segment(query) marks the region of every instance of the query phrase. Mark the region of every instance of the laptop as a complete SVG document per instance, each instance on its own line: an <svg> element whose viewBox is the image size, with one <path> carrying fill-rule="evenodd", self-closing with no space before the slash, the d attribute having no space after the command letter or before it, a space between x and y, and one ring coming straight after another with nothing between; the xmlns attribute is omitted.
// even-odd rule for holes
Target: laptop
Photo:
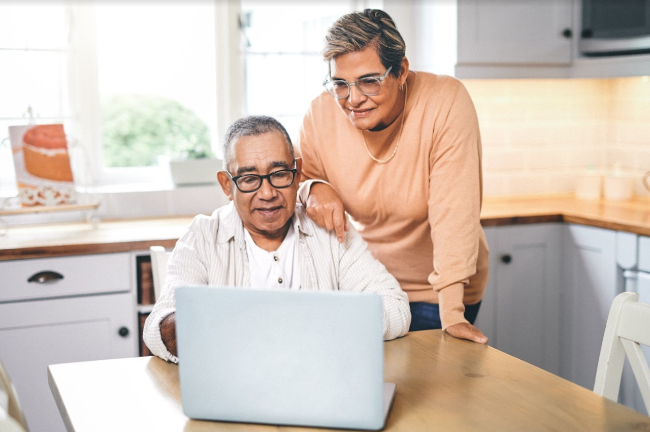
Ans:
<svg viewBox="0 0 650 432"><path fill-rule="evenodd" d="M394 397L395 385L383 382L382 300L377 294L334 291L265 290L241 288L193 286L178 288L176 292L176 329L182 406L186 415L193 419L283 425L378 430L383 428Z"/></svg>

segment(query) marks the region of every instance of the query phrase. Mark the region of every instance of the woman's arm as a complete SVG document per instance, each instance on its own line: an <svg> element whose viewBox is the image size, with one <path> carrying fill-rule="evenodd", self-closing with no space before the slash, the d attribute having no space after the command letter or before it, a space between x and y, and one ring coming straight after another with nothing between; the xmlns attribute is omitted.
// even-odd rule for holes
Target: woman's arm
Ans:
<svg viewBox="0 0 650 432"><path fill-rule="evenodd" d="M338 194L331 185L327 183L325 171L318 153L316 139L312 125L312 112L311 107L304 118L300 133L300 138L297 150L303 160L302 183L298 192L299 201L305 206L308 216L322 228L335 232L339 243L343 243L345 239L345 233L348 229L343 203Z"/></svg>
<svg viewBox="0 0 650 432"><path fill-rule="evenodd" d="M433 270L428 280L439 294L440 312L442 327L451 335L483 343L487 343L487 338L464 318L464 307L463 300L465 287L471 277L475 274L481 234L480 213L482 196L481 149L479 127L475 109L468 93L461 82L454 81L446 86L448 111L434 126L432 151L430 157L430 173L429 220L434 251Z"/></svg>

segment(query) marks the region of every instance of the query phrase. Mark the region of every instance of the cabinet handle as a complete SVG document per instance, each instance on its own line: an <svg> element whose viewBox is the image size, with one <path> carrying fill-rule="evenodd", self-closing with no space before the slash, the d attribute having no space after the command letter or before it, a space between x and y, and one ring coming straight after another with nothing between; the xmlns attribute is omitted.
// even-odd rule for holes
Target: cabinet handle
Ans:
<svg viewBox="0 0 650 432"><path fill-rule="evenodd" d="M128 336L129 332L129 329L126 327L122 327L118 330L118 334L123 337L124 337Z"/></svg>
<svg viewBox="0 0 650 432"><path fill-rule="evenodd" d="M509 254L503 254L505 255L501 255L500 259L502 263L507 264L509 264L512 260L512 256Z"/></svg>
<svg viewBox="0 0 650 432"><path fill-rule="evenodd" d="M562 33L563 36L568 39L572 38L572 30L569 28L565 28Z"/></svg>
<svg viewBox="0 0 650 432"><path fill-rule="evenodd" d="M64 279L63 275L57 272L53 271L41 271L31 276L27 281L30 283L48 284L56 282L56 281Z"/></svg>

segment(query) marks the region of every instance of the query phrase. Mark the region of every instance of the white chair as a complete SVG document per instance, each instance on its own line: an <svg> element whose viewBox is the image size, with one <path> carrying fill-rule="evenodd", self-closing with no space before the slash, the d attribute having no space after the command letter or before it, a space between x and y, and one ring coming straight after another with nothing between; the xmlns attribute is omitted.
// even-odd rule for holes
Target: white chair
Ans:
<svg viewBox="0 0 650 432"><path fill-rule="evenodd" d="M618 397L625 357L627 356L642 395L646 408L650 413L650 369L639 344L650 345L650 305L638 302L639 295L637 293L625 292L616 296L611 306L606 326L597 369L594 392L616 402Z"/></svg>
<svg viewBox="0 0 650 432"><path fill-rule="evenodd" d="M167 264L168 259L171 254L171 252L166 251L164 247L160 246L151 246L150 251L152 270L153 283L155 300L157 301L163 288L166 276Z"/></svg>
<svg viewBox="0 0 650 432"><path fill-rule="evenodd" d="M28 432L28 427L23 412L21 408L15 388L10 380L2 362L0 360L0 430L4 432Z"/></svg>

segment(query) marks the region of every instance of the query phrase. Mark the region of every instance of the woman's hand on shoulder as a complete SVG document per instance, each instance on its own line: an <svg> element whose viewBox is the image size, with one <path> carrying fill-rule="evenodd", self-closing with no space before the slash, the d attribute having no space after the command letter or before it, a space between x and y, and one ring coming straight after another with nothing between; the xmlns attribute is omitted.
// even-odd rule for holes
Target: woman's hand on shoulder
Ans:
<svg viewBox="0 0 650 432"><path fill-rule="evenodd" d="M488 339L479 329L472 325L466 322L462 322L449 326L445 331L452 336L461 339L466 339L474 342L483 344L487 344Z"/></svg>
<svg viewBox="0 0 650 432"><path fill-rule="evenodd" d="M348 229L345 216L345 210L342 201L337 193L330 185L322 183L314 183L311 187L309 197L307 201L306 211L309 218L316 222L320 227L331 231L335 231L339 243L343 243L345 239L345 233Z"/></svg>

